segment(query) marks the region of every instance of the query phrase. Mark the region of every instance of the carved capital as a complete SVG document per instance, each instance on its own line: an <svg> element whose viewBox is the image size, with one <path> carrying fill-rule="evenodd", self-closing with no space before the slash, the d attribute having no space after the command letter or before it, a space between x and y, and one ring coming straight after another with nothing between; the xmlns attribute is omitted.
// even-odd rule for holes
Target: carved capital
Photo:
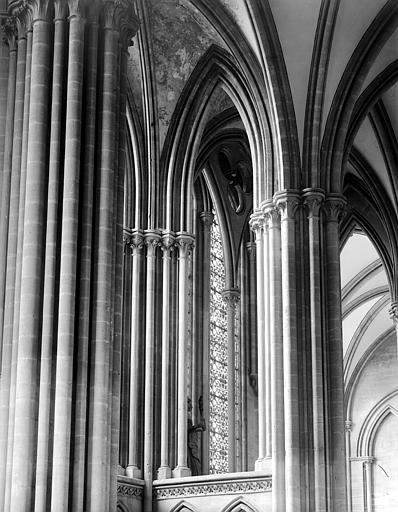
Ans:
<svg viewBox="0 0 398 512"><path fill-rule="evenodd" d="M199 217L204 227L209 228L210 228L214 220L214 215L212 212L208 211L204 211L199 214Z"/></svg>
<svg viewBox="0 0 398 512"><path fill-rule="evenodd" d="M68 14L68 4L67 0L54 0L54 21L63 20L65 20Z"/></svg>
<svg viewBox="0 0 398 512"><path fill-rule="evenodd" d="M78 16L80 17L84 15L84 13L86 5L86 1L84 0L67 0L67 2L69 9L69 18Z"/></svg>
<svg viewBox="0 0 398 512"><path fill-rule="evenodd" d="M178 249L179 253L178 255L179 259L184 259L188 257L194 246L194 238L191 234L184 232L178 232L176 238L176 246Z"/></svg>
<svg viewBox="0 0 398 512"><path fill-rule="evenodd" d="M144 246L144 235L142 231L137 229L130 231L128 235L128 242L131 250L132 256L139 254L142 250Z"/></svg>
<svg viewBox="0 0 398 512"><path fill-rule="evenodd" d="M267 220L267 224L269 229L279 228L280 226L280 210L275 207L270 205L264 212L265 218Z"/></svg>
<svg viewBox="0 0 398 512"><path fill-rule="evenodd" d="M315 189L305 189L303 192L304 203L308 210L308 218L319 218L321 207L325 199L325 195L322 189L318 189L314 188Z"/></svg>
<svg viewBox="0 0 398 512"><path fill-rule="evenodd" d="M349 432L351 432L353 424L354 423L350 420L346 420L345 423L345 430Z"/></svg>
<svg viewBox="0 0 398 512"><path fill-rule="evenodd" d="M251 230L255 233L256 237L256 239L260 237L261 237L262 231L264 228L265 223L265 219L264 215L261 210L256 210L251 214L249 223Z"/></svg>
<svg viewBox="0 0 398 512"><path fill-rule="evenodd" d="M32 8L27 0L18 0L9 4L9 11L10 15L14 17L16 24L18 36L18 40L26 38L27 32L31 29L32 13Z"/></svg>
<svg viewBox="0 0 398 512"><path fill-rule="evenodd" d="M170 253L175 247L175 237L174 233L170 232L167 232L162 235L161 244L161 248L163 252L163 258L170 258Z"/></svg>
<svg viewBox="0 0 398 512"><path fill-rule="evenodd" d="M1 24L2 36L4 43L8 45L10 51L16 51L17 47L17 31L16 18L9 16L11 17L5 17L1 19Z"/></svg>
<svg viewBox="0 0 398 512"><path fill-rule="evenodd" d="M334 222L339 223L347 212L347 204L345 199L342 195L338 194L331 194L327 196L324 207L327 222Z"/></svg>
<svg viewBox="0 0 398 512"><path fill-rule="evenodd" d="M134 10L134 3L128 0L105 0L103 3L103 21L105 29L115 30L119 31L121 41L123 48L126 48L132 44L132 39L135 35L138 29L139 25L137 16Z"/></svg>
<svg viewBox="0 0 398 512"><path fill-rule="evenodd" d="M225 302L226 302L228 307L231 308L235 309L236 305L239 303L240 299L240 290L237 288L233 288L231 289L227 289L222 292L222 297Z"/></svg>
<svg viewBox="0 0 398 512"><path fill-rule="evenodd" d="M50 4L49 0L33 0L32 5L32 22L39 21L50 21L49 18L50 11L49 6L50 8Z"/></svg>
<svg viewBox="0 0 398 512"><path fill-rule="evenodd" d="M155 257L157 247L161 245L161 235L159 231L157 230L146 230L144 234L144 243L147 249L147 258L151 258Z"/></svg>
<svg viewBox="0 0 398 512"><path fill-rule="evenodd" d="M298 207L300 203L300 195L295 191L282 191L275 194L274 198L274 202L281 215L281 221L290 220L294 220Z"/></svg>

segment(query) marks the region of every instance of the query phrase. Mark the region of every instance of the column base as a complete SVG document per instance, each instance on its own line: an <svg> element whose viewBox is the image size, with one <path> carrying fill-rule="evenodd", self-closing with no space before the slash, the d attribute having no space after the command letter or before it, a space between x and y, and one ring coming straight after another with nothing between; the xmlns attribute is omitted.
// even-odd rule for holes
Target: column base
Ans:
<svg viewBox="0 0 398 512"><path fill-rule="evenodd" d="M157 477L159 480L162 479L166 479L171 478L172 474L171 468L168 466L160 466L158 469L157 473Z"/></svg>
<svg viewBox="0 0 398 512"><path fill-rule="evenodd" d="M142 479L142 473L141 469L136 466L132 465L130 465L126 467L125 474L130 478L135 478Z"/></svg>
<svg viewBox="0 0 398 512"><path fill-rule="evenodd" d="M257 471L264 471L270 473L268 474L272 474L272 458L270 457L266 457L264 458L258 459L255 461L255 465L254 470Z"/></svg>
<svg viewBox="0 0 398 512"><path fill-rule="evenodd" d="M191 469L185 466L178 466L172 470L172 477L175 478L191 476Z"/></svg>
<svg viewBox="0 0 398 512"><path fill-rule="evenodd" d="M125 468L123 466L119 465L117 467L117 475L122 475L123 477L126 473Z"/></svg>

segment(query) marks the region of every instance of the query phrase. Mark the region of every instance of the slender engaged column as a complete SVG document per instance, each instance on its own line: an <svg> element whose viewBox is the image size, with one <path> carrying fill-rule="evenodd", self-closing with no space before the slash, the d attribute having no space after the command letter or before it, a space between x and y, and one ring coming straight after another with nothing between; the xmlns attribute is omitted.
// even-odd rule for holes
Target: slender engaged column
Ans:
<svg viewBox="0 0 398 512"><path fill-rule="evenodd" d="M321 241L320 220L320 211L324 198L323 191L315 189L306 189L304 194L305 202L308 208L308 222L310 279L311 351L312 393L312 423L314 450L314 501L315 511L326 512L327 508L326 465L325 428L325 418L324 413L325 409L324 392L325 381L323 356L324 352L322 330L322 315L321 262L320 245Z"/></svg>
<svg viewBox="0 0 398 512"><path fill-rule="evenodd" d="M258 457L255 463L255 470L262 470L264 467L264 460L266 456L266 409L267 405L266 400L265 363L265 354L266 348L265 335L266 327L265 323L267 314L265 303L265 277L264 232L264 215L261 211L253 213L250 223L251 227L255 234L256 252L256 265L257 287L256 299L257 307L257 348L258 352L257 357L258 362L257 367L258 374L257 378L258 394L258 418L259 440Z"/></svg>
<svg viewBox="0 0 398 512"><path fill-rule="evenodd" d="M296 512L300 507L300 461L299 398L298 391L299 381L298 368L297 303L296 262L297 258L295 232L295 217L299 200L298 194L291 192L282 192L276 196L276 202L281 214L281 245L282 279L283 325L283 362L284 384L285 458L285 480L286 512Z"/></svg>
<svg viewBox="0 0 398 512"><path fill-rule="evenodd" d="M3 329L6 271L7 247L9 215L11 180L12 157L14 122L14 116L16 85L17 59L17 30L15 18L9 17L2 24L2 30L4 31L9 49L9 62L7 96L7 104L5 124L4 155L1 183L0 224L0 238L3 242L0 245L0 356L1 358L3 347L2 339L3 335ZM0 464L4 457L0 451ZM2 434L0 434L0 444L1 442ZM0 416L3 416L2 410Z"/></svg>
<svg viewBox="0 0 398 512"><path fill-rule="evenodd" d="M270 352L271 358L271 404L272 426L272 476L273 480L272 507L272 512L285 512L285 458L284 413L284 371L282 325L282 282L281 259L281 236L280 219L277 210L271 206L266 208L264 212L268 220L269 234L270 288L270 340L271 348Z"/></svg>
<svg viewBox="0 0 398 512"><path fill-rule="evenodd" d="M10 510L12 469L13 457L15 408L16 385L16 374L18 351L20 308L21 275L22 267L22 252L24 228L24 221L26 182L28 137L30 94L32 47L32 27L31 10L27 9L25 13L26 17L27 35L26 67L25 78L23 131L22 136L21 170L20 183L20 194L18 218L18 230L17 253L14 303L13 334L12 351L11 374L9 408L8 444L7 453L7 468L6 489L4 505L4 510Z"/></svg>
<svg viewBox="0 0 398 512"><path fill-rule="evenodd" d="M155 230L146 230L144 238L144 242L147 250L146 257L147 264L146 273L146 308L145 323L146 327L145 338L145 371L144 394L144 463L143 474L145 482L144 501L144 512L151 512L152 508L152 491L153 469L153 451L154 443L153 439L154 411L154 361L155 339L155 310L156 276L156 267L157 249L160 244L161 237L159 232Z"/></svg>
<svg viewBox="0 0 398 512"><path fill-rule="evenodd" d="M175 239L173 235L169 233L162 236L163 266L162 299L162 360L161 397L161 463L157 474L159 479L171 477L171 471L169 457L169 378L170 356L170 288L171 252L173 248Z"/></svg>
<svg viewBox="0 0 398 512"><path fill-rule="evenodd" d="M203 370L202 379L202 389L204 416L207 420L209 417L209 354L210 330L210 265L206 262L210 262L210 231L214 218L214 214L209 211L200 212L200 219L202 227L202 256L204 264L201 270L202 294L202 332L203 344L202 365ZM208 474L209 454L209 437L208 430L202 434L202 470L203 474Z"/></svg>
<svg viewBox="0 0 398 512"><path fill-rule="evenodd" d="M85 124L82 136L82 142L84 149L84 155L82 163L82 182L80 204L81 204L80 237L79 291L77 348L76 369L76 388L73 451L73 472L72 511L77 512L83 512L85 506L84 501L86 465L86 444L88 381L90 324L91 304L93 225L95 146L97 111L97 79L98 35L99 27L98 22L99 8L95 2L87 6L86 18L85 69L85 89L84 94Z"/></svg>
<svg viewBox="0 0 398 512"><path fill-rule="evenodd" d="M9 204L7 235L3 240L6 252L5 257L5 267L0 270L5 273L4 287L1 291L4 296L4 315L0 315L0 340L2 356L0 360L1 373L0 380L0 506L4 505L4 500L6 477L6 467L8 443L8 430L10 406L9 402L11 382L12 346L13 317L16 267L20 181L20 170L22 135L23 119L23 106L25 79L26 53L26 27L21 20L17 19L18 33L18 54L16 66L15 91L14 95L15 105L13 116L13 134L10 155L6 157L5 164L10 165L10 176L4 167L3 175L7 182L4 186L9 187L7 200ZM14 59L15 52L12 48L13 43L8 36L10 48L10 59ZM5 222L2 217L0 223ZM10 38L14 38L13 32Z"/></svg>
<svg viewBox="0 0 398 512"><path fill-rule="evenodd" d="M173 477L177 477L190 476L191 472L187 465L187 398L186 365L187 361L186 352L187 320L187 312L186 308L187 294L187 262L193 243L193 237L189 234L181 232L177 233L176 242L178 250L178 321L178 342L177 355L178 359L177 380L177 464L172 473Z"/></svg>
<svg viewBox="0 0 398 512"><path fill-rule="evenodd" d="M69 465L72 415L73 366L75 339L75 308L76 278L78 247L79 198L82 106L83 62L84 38L84 20L82 16L83 1L69 0L69 29L68 74L66 97L65 153L63 181L60 276L59 280L58 331L55 384L54 429L51 505L53 510L66 511L69 507L68 497L69 491L69 472L65 468Z"/></svg>
<svg viewBox="0 0 398 512"><path fill-rule="evenodd" d="M93 307L91 345L90 402L89 422L90 434L88 446L87 485L87 497L86 508L88 512L103 510L109 505L107 490L109 485L109 447L107 441L109 437L109 398L112 386L110 380L111 354L113 346L112 333L113 317L112 313L113 257L113 235L115 218L114 205L114 196L116 167L114 138L117 126L117 99L115 92L117 85L118 42L115 36L115 4L109 1L104 3L102 15L103 31L100 35L102 42L100 57L101 79L99 102L99 121L101 128L98 139L98 160L96 172L96 185L95 240L93 278Z"/></svg>
<svg viewBox="0 0 398 512"><path fill-rule="evenodd" d="M344 384L341 301L340 264L340 252L339 221L345 209L345 202L341 196L328 195L325 207L326 219L326 263L327 307L326 316L327 320L328 376L329 432L330 445L328 466L330 474L330 508L331 512L345 511L347 506L346 491L345 437L344 430Z"/></svg>
<svg viewBox="0 0 398 512"><path fill-rule="evenodd" d="M34 4L33 19L32 66L28 145L28 153L22 269L19 334L18 357L16 382L15 417L11 498L10 510L34 510L34 493L37 409L38 375L37 368L41 333L41 323L42 287L44 269L42 260L45 226L47 170L47 153L48 143L47 130L49 109L51 57L51 26L47 18L48 2L39 1Z"/></svg>
<svg viewBox="0 0 398 512"><path fill-rule="evenodd" d="M46 245L44 261L45 270L44 275L43 318L41 345L39 399L37 460L36 471L35 511L40 512L50 506L47 493L49 458L51 401L53 388L52 376L53 372L55 347L54 336L55 295L57 274L58 217L61 157L62 113L65 52L66 21L67 7L62 0L57 0L54 4L55 9L54 26L54 45L53 68L52 96L49 167L47 210Z"/></svg>
<svg viewBox="0 0 398 512"><path fill-rule="evenodd" d="M347 488L347 512L352 512L352 493L351 470L351 434L353 423L351 420L347 419L345 422L346 447L346 464L347 484L346 482Z"/></svg>
<svg viewBox="0 0 398 512"><path fill-rule="evenodd" d="M367 512L373 512L374 509L373 504L373 469L374 457L367 457L363 463L365 476L365 480L364 484L365 488L364 503L364 510Z"/></svg>
<svg viewBox="0 0 398 512"><path fill-rule="evenodd" d="M235 382L235 357L236 353L235 342L235 328L236 306L240 299L240 291L236 288L222 291L222 296L227 305L227 366L228 370L227 379L228 421L228 468L230 473L236 471L236 411Z"/></svg>
<svg viewBox="0 0 398 512"><path fill-rule="evenodd" d="M139 459L139 452L140 438L139 434L140 414L139 404L140 400L139 393L139 380L141 373L140 366L140 345L141 337L140 320L141 302L140 295L142 268L142 250L144 246L144 238L142 232L135 230L131 237L132 270L131 293L131 337L130 360L130 399L129 412L130 416L129 427L129 452L128 465L126 469L127 476L134 478L142 478L141 465Z"/></svg>

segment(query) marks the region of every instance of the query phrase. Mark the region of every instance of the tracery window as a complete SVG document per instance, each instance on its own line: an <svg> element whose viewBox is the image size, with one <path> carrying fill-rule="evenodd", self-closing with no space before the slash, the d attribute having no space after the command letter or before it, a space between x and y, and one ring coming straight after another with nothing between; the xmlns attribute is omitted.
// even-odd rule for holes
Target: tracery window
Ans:
<svg viewBox="0 0 398 512"><path fill-rule="evenodd" d="M216 473L228 472L228 422L227 399L227 315L226 304L222 297L222 292L225 288L225 269L221 236L220 228L216 214L214 214L214 220L210 232L210 331L209 362L210 387L209 396L209 473Z"/></svg>

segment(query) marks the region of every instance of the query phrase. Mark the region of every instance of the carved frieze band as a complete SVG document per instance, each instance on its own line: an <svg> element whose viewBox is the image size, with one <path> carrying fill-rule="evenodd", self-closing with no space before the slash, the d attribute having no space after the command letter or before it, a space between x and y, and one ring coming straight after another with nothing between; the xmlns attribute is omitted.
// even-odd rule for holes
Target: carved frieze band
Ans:
<svg viewBox="0 0 398 512"><path fill-rule="evenodd" d="M143 495L143 487L139 486L130 485L126 484L118 483L117 487L117 491L118 497L136 498L141 499L142 499Z"/></svg>
<svg viewBox="0 0 398 512"><path fill-rule="evenodd" d="M254 480L250 481L244 480L230 481L224 482L204 483L178 486L178 485L164 487L154 488L153 493L155 499L165 499L185 497L231 494L270 492L272 489L272 480L270 476L261 480Z"/></svg>

